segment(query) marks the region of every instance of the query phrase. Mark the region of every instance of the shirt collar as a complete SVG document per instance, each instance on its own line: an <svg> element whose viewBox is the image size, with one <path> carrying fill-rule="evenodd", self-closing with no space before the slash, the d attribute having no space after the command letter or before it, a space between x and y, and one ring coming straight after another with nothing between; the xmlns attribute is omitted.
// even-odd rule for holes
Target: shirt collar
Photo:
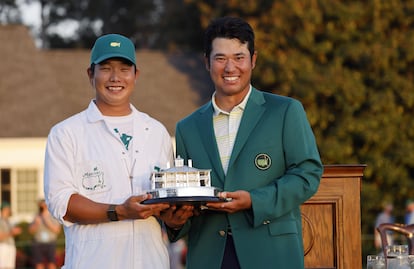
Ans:
<svg viewBox="0 0 414 269"><path fill-rule="evenodd" d="M215 97L216 93L215 91L212 96L211 100L213 107L214 111L213 115L216 116L220 114L221 113L228 115L229 113L219 108L215 101ZM252 86L250 85L248 93L246 95L243 100L239 104L235 106L235 108L237 107L241 109L242 110L244 110L250 95L252 90Z"/></svg>
<svg viewBox="0 0 414 269"><path fill-rule="evenodd" d="M101 113L94 101L96 100L95 99L91 100L89 105L86 111L87 115L88 118L90 122L95 122L106 119L105 118L104 115ZM131 104L130 103L131 111L132 109L131 115L135 114L137 113L137 109Z"/></svg>

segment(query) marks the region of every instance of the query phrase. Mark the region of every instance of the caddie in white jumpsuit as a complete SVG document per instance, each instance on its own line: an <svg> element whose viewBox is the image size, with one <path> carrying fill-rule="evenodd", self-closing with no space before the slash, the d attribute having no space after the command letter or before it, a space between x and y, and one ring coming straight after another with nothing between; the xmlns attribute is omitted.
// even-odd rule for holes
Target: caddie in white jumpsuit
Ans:
<svg viewBox="0 0 414 269"><path fill-rule="evenodd" d="M88 74L91 84L96 90L96 98L91 101L87 109L59 123L52 128L48 137L45 162L45 196L50 212L64 225L65 237L65 269L122 268L131 269L136 268L169 269L168 253L163 238L160 224L156 217L170 205L164 204L145 205L140 203L151 197L144 192L150 188L150 177L154 167L165 168L173 162L173 150L170 136L163 125L146 114L138 111L129 101L134 88L139 71L136 65L134 44L127 38L116 34L108 34L97 39L91 53L91 65L88 69Z"/></svg>

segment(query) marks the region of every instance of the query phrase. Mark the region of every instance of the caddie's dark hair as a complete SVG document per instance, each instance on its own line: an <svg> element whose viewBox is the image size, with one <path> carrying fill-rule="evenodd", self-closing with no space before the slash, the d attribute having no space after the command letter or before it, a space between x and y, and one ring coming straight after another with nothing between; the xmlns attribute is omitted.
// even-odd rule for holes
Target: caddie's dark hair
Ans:
<svg viewBox="0 0 414 269"><path fill-rule="evenodd" d="M255 49L254 38L255 38L253 29L247 22L240 18L234 17L221 17L211 21L207 28L205 32L204 41L204 53L208 59L212 50L212 43L215 38L220 38L237 39L243 44L247 43L248 47L251 57L253 56Z"/></svg>

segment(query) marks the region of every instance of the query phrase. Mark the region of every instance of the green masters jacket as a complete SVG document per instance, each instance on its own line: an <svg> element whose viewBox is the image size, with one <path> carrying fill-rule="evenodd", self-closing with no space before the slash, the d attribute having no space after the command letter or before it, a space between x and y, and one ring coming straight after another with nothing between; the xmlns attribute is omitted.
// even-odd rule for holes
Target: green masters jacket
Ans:
<svg viewBox="0 0 414 269"><path fill-rule="evenodd" d="M299 101L291 98L262 92L252 88L239 128L226 176L221 164L213 127L213 107L210 101L192 114L178 122L176 128L176 144L177 154L185 160L192 159L193 166L200 169L211 169L211 185L226 191L246 190L251 194L252 206L250 210L230 214L204 210L201 215L192 217L178 234L170 233L170 239L175 240L188 234L187 269L213 269L220 268L225 247L228 226L231 228L237 254L241 267L246 269L257 268L298 269L304 268L303 246L300 205L317 192L323 169L315 139L303 107Z"/></svg>

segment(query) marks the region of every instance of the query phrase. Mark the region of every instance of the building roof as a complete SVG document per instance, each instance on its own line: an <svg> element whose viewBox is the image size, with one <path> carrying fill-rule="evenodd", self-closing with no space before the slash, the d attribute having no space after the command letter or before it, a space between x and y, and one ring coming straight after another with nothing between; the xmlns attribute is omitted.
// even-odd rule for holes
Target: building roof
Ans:
<svg viewBox="0 0 414 269"><path fill-rule="evenodd" d="M0 137L46 137L51 127L58 122L85 109L94 95L94 91L89 83L86 71L89 64L89 50L41 50L36 47L27 27L20 25L6 25L0 27L0 58L2 62L0 69L2 77L0 81ZM191 53L169 53L158 51L137 51L137 64L140 71L137 87L131 102L141 111L147 113L162 122L167 128L170 135L174 135L176 122L194 110L209 99L212 93L212 85L205 69L201 54Z"/></svg>

